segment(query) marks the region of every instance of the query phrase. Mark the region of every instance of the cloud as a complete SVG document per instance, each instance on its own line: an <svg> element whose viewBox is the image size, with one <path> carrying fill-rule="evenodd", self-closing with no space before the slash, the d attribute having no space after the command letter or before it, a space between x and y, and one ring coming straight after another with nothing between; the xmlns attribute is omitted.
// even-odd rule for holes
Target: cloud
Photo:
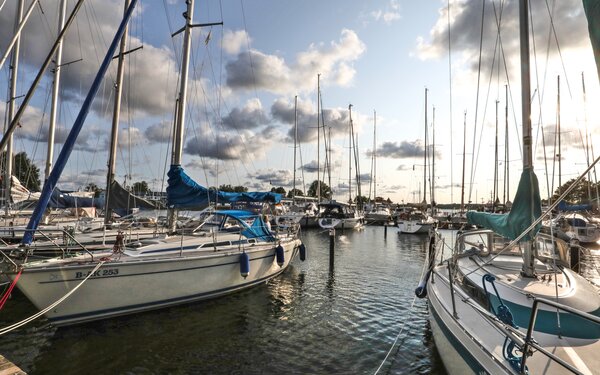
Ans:
<svg viewBox="0 0 600 375"><path fill-rule="evenodd" d="M377 150L377 155L381 157L385 157L397 159L417 157L422 157L424 153L424 149L421 140L417 140L412 142L407 141L403 141L399 144L396 142L384 142ZM442 158L442 153L438 150L436 150L435 153L436 158ZM372 151L367 151L367 155L370 156ZM397 170L404 170L399 168L403 165L401 165Z"/></svg>
<svg viewBox="0 0 600 375"><path fill-rule="evenodd" d="M255 99L248 100L243 108L233 108L228 115L224 116L222 120L223 124L226 128L242 130L245 129L255 129L261 126L268 124L270 121L263 109L259 99L255 98Z"/></svg>
<svg viewBox="0 0 600 375"><path fill-rule="evenodd" d="M149 126L144 132L145 137L151 142L162 143L167 143L171 141L170 134L172 130L172 126L171 122L165 121L161 121L163 122L156 123Z"/></svg>
<svg viewBox="0 0 600 375"><path fill-rule="evenodd" d="M361 56L366 49L364 44L353 30L343 29L339 41L333 41L328 44L310 45L307 50L298 54L295 62L288 63L280 56L271 55L255 50L239 53L235 59L230 61L226 64L227 84L232 90L265 90L272 93L288 95L292 93L307 92L314 90L316 75L322 73L322 83L334 82L339 85L346 86L351 83L356 73L351 64Z"/></svg>
<svg viewBox="0 0 600 375"><path fill-rule="evenodd" d="M271 141L262 134L255 134L249 131L245 131L238 134L232 134L221 132L214 136L208 133L199 135L189 140L184 149L187 154L221 160L245 160L264 156L264 152L269 146Z"/></svg>
<svg viewBox="0 0 600 375"><path fill-rule="evenodd" d="M392 0L385 9L378 9L371 12L370 15L375 21L382 21L387 24L391 24L392 22L401 19L400 7L400 3L396 0Z"/></svg>
<svg viewBox="0 0 600 375"><path fill-rule="evenodd" d="M318 165L316 160L313 160L308 163L304 164L301 168L306 172L311 173L317 172L320 168L320 170L324 169L322 164L319 169Z"/></svg>
<svg viewBox="0 0 600 375"><path fill-rule="evenodd" d="M405 171L410 169L407 165L403 164L399 165L396 169L396 170L401 171Z"/></svg>
<svg viewBox="0 0 600 375"><path fill-rule="evenodd" d="M546 35L551 28L551 21L559 29L557 35L563 54L566 49L584 46L587 41L581 36L587 34L585 17L580 1L572 0L566 0L553 3L552 21L548 14L547 4L543 2L530 2L531 13L535 20L533 24L536 36ZM467 62L467 68L473 72L477 71L482 21L482 2L478 0L452 0L450 4L451 38L450 42L453 54L457 54L462 57L462 61ZM497 24L496 19L501 19L501 36L504 52L508 61L518 58L519 50L519 35L518 0L508 0L503 3L504 7L492 6L486 2L483 26L483 46L494 46L497 34ZM448 54L448 8L440 8L438 20L430 32L429 39L420 38L418 41L417 54L422 59L437 59ZM494 47L482 49L483 66L491 66L491 62L494 57ZM553 56L559 52L552 39L553 48L548 52Z"/></svg>
<svg viewBox="0 0 600 375"><path fill-rule="evenodd" d="M256 173L250 174L246 177L253 179L263 182L276 187L281 186L291 186L293 182L293 178L292 173L288 170L278 170L268 169L266 170L258 170Z"/></svg>
<svg viewBox="0 0 600 375"><path fill-rule="evenodd" d="M245 30L238 30L234 31L230 30L225 30L223 37L223 49L226 53L231 54L236 54L240 52L243 46L250 45L251 39Z"/></svg>

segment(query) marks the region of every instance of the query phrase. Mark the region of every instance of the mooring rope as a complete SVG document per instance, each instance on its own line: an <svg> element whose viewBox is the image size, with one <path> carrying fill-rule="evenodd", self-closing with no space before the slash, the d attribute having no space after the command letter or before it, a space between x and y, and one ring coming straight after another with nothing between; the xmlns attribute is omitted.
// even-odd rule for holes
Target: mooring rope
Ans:
<svg viewBox="0 0 600 375"><path fill-rule="evenodd" d="M374 373L374 375L377 375L384 365L395 347L406 326L406 321L409 319L406 319L399 332L395 338L391 346L386 355L377 369ZM422 268L420 280L422 279L426 269L429 264L429 258L430 256L428 251L427 256L424 263ZM415 295L409 309L411 315L413 312L413 308L417 298L416 293Z"/></svg>
<svg viewBox="0 0 600 375"><path fill-rule="evenodd" d="M44 309L35 314L30 317L23 320L10 326L0 329L0 336L5 334L26 324L36 319L52 309L57 306L65 300L87 281L106 261L100 261L95 267L79 284L66 294L58 300Z"/></svg>

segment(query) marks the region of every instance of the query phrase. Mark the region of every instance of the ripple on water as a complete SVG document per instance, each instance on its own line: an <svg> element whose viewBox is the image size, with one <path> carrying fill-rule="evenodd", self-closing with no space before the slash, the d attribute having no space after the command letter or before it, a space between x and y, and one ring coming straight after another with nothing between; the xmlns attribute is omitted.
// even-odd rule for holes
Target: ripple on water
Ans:
<svg viewBox="0 0 600 375"><path fill-rule="evenodd" d="M302 234L309 255L305 263L295 259L288 270L278 278L258 287L215 300L60 329L48 328L44 320L36 322L28 328L6 336L0 342L0 352L32 374L56 373L67 374L96 373L143 374L186 374L190 373L263 374L279 373L302 374L370 374L378 368L400 331L399 343L382 369L383 374L415 374L444 373L428 329L426 302L414 299L414 289L421 275L427 247L426 237L397 234L395 228L388 228L387 239L383 235L383 227L368 227L360 232L346 232L336 238L334 271L329 270L329 239L327 233L305 230ZM13 299L0 317L3 326L34 313L35 309L22 297Z"/></svg>

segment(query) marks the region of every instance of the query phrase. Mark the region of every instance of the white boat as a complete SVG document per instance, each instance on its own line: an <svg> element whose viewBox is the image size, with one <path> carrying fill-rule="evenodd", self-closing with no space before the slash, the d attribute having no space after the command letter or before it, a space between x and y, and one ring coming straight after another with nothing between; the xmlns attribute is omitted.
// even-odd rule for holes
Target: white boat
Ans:
<svg viewBox="0 0 600 375"><path fill-rule="evenodd" d="M390 209L384 206L376 205L369 210L365 215L365 221L370 224L385 224L391 222L391 213Z"/></svg>
<svg viewBox="0 0 600 375"><path fill-rule="evenodd" d="M397 218L397 226L399 229L400 233L415 234L424 234L428 233L435 228L437 222L434 218L419 210L416 210L409 213L404 213L400 214Z"/></svg>
<svg viewBox="0 0 600 375"><path fill-rule="evenodd" d="M572 212L572 213L563 212L558 214L557 216L548 221L544 222L544 226L549 229L553 230L565 235L570 238L575 239L584 244L591 243L596 243L600 238L600 227L585 216L579 213Z"/></svg>
<svg viewBox="0 0 600 375"><path fill-rule="evenodd" d="M334 201L327 202L321 203L319 205L321 212L318 217L318 223L321 228L326 229L359 229L363 227L364 223L364 217L357 212L353 207L345 203Z"/></svg>
<svg viewBox="0 0 600 375"><path fill-rule="evenodd" d="M427 296L433 335L438 351L449 374L559 374L570 373L587 374L598 373L600 366L600 297L595 287L567 267L570 262L568 248L564 241L538 232L543 218L538 181L534 172L531 133L529 70L528 0L519 0L521 38L523 149L523 170L510 214L496 214L471 211L467 213L468 223L489 229L459 232L451 256L436 256L435 236L430 243L429 269L416 291L418 297ZM574 182L573 187L588 173L589 169ZM441 240L436 248L442 250L444 244Z"/></svg>
<svg viewBox="0 0 600 375"><path fill-rule="evenodd" d="M137 1L132 0L107 53L87 97L50 175L44 184L39 202L33 213L20 246L7 247L0 251L2 273L14 280L11 289L16 285L47 318L59 326L138 312L220 296L262 283L282 273L302 247L295 231L272 233L261 216L243 211L216 211L199 225L189 231L175 232L178 210L209 205L216 201L230 204L240 201L266 201L277 203L281 198L281 194L265 193L225 193L202 187L185 174L181 165L183 127L184 123L186 83L193 13L193 0L187 1L181 82L176 129L176 144L169 174L167 201L169 208L169 235L127 243L124 235L116 240L111 249L92 251L83 246L77 251L54 243L58 257L41 259L34 254L33 237L54 188L68 158L92 101L98 89ZM42 245L36 241L35 247Z"/></svg>

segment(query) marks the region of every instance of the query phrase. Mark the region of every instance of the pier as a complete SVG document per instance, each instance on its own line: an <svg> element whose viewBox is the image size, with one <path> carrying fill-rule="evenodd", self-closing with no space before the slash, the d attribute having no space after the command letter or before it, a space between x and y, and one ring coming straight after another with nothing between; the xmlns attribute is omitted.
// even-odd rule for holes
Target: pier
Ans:
<svg viewBox="0 0 600 375"><path fill-rule="evenodd" d="M26 375L26 373L13 363L1 355L0 356L0 375Z"/></svg>

